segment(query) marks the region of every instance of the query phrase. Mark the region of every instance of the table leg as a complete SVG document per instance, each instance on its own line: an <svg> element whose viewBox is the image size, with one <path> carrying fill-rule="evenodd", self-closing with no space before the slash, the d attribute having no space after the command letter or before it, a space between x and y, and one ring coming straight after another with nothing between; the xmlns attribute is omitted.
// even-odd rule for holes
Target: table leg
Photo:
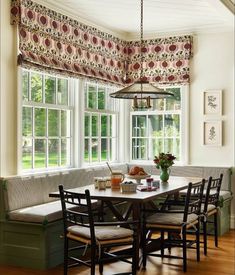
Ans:
<svg viewBox="0 0 235 275"><path fill-rule="evenodd" d="M137 266L138 270L140 266L140 253L139 253L141 238L141 204L137 202L133 202L132 206L133 220L135 221L139 221L137 225L137 238L136 251L136 255L137 259L139 259L137 262Z"/></svg>

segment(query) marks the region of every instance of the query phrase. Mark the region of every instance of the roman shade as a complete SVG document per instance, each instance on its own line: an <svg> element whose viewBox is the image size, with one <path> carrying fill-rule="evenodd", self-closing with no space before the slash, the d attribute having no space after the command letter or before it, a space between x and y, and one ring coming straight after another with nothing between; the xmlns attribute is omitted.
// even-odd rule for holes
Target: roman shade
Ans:
<svg viewBox="0 0 235 275"><path fill-rule="evenodd" d="M141 56L140 51L142 51L143 59L143 71L144 79L151 83L170 84L184 84L189 83L189 72L190 68L189 63L192 56L192 45L193 41L192 36L187 35L181 36L162 38L158 38L144 41L141 49L140 42L134 42L132 41L127 44L128 49L127 72L127 77L126 82L131 83L139 79L140 75L141 65Z"/></svg>
<svg viewBox="0 0 235 275"><path fill-rule="evenodd" d="M106 33L102 32L95 28L85 25L62 14L29 0L13 0L11 10L11 24L18 24L19 42L19 47L20 55L18 59L21 64L49 68L58 72L64 72L74 75L83 75L94 78L105 80L113 83L124 84L123 77L125 73L124 69L126 56L124 53L125 44L126 42Z"/></svg>
<svg viewBox="0 0 235 275"><path fill-rule="evenodd" d="M30 0L12 0L11 13L11 23L18 26L19 42L19 50L18 63L26 67L32 67L50 71L62 74L63 73L74 76L84 76L120 85L130 84L140 78L140 51L142 51L144 58L144 78L150 82L162 84L180 84L189 83L189 62L192 55L192 36L182 36L145 40L142 49L138 41L126 41L92 27L79 22L54 10L50 9Z"/></svg>

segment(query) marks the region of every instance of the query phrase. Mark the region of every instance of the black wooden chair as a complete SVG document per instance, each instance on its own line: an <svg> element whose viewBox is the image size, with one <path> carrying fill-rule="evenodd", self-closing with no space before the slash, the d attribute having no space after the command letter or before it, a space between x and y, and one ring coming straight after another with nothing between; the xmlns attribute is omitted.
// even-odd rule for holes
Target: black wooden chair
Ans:
<svg viewBox="0 0 235 275"><path fill-rule="evenodd" d="M104 263L110 261L110 258L123 261L132 264L132 272L122 273L119 274L130 274L135 275L137 270L136 247L137 237L135 227L137 222L131 221L103 222L95 221L93 215L89 190L85 190L85 194L80 194L64 190L62 184L59 187L63 215L64 227L64 274L68 275L68 268L80 265L84 265L90 267L90 274L95 275L95 266L97 262L99 265L99 271L102 275ZM121 246L130 246L129 253L127 254L123 254L120 249L116 249ZM80 244L75 247L74 242ZM82 253L87 255L81 255Z"/></svg>
<svg viewBox="0 0 235 275"><path fill-rule="evenodd" d="M224 174L220 174L219 178L215 178L209 177L208 184L207 183L206 193L203 201L202 208L202 217L203 233L204 253L206 256L207 254L207 238L208 230L207 225L209 224L213 224L214 230L214 238L215 246L218 247L218 227L217 218L219 206L219 195L222 183L223 175ZM213 216L213 221L209 221L209 216Z"/></svg>
<svg viewBox="0 0 235 275"><path fill-rule="evenodd" d="M148 215L150 210L148 211L143 211L143 232L144 230L143 239L143 267L146 268L147 260L147 256L152 256L182 259L183 261L183 270L187 271L187 248L193 248L191 243L196 243L197 261L200 261L200 221L201 205L205 181L204 179L196 184L189 183L185 200L182 206L181 202L182 209L174 209L175 205L170 203L166 207L162 207L161 210L152 215ZM148 245L159 240L155 238L153 233L161 233L160 241L161 251L160 255L154 252L148 251ZM183 256L176 256L172 255L172 251L175 246L183 247ZM195 236L195 240L187 240L187 232L190 230ZM170 249L170 253L168 255L164 254L164 249L166 248ZM164 233L168 233L166 239ZM177 238L173 237L177 235Z"/></svg>

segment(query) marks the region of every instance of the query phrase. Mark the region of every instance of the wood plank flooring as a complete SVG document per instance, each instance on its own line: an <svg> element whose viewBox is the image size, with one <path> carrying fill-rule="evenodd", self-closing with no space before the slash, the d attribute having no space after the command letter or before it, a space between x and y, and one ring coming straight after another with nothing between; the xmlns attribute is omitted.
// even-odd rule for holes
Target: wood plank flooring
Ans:
<svg viewBox="0 0 235 275"><path fill-rule="evenodd" d="M196 275L235 275L235 230L231 230L230 232L220 237L219 238L219 248L214 247L213 237L209 235L208 252L208 256L204 256L201 252L201 261L197 263L196 259L195 250L189 250L188 259L188 272L184 273L182 270L182 260L164 259L150 257L145 271L140 269L137 275L181 275L185 274ZM0 274L3 275L63 275L63 267L61 266L45 271L41 271L16 267L0 266ZM120 272L126 272L130 270L130 266L124 263L117 262L115 263L104 265L104 271L103 275L111 275ZM71 269L70 268L69 275L89 275L89 269L82 267ZM179 253L181 252L178 248L172 252ZM97 275L99 274L98 269L97 270Z"/></svg>

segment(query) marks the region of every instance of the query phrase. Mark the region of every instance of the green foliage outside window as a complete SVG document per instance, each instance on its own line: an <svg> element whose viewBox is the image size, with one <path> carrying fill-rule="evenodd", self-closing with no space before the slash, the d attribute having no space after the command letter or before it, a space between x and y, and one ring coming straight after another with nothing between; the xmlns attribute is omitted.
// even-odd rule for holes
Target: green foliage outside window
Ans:
<svg viewBox="0 0 235 275"><path fill-rule="evenodd" d="M23 169L28 169L67 166L70 162L70 147L69 145L71 141L70 132L70 118L71 114L68 108L69 98L68 83L68 79L42 74L44 73L34 72L26 70L22 70L22 99L23 103L22 112L22 165Z"/></svg>
<svg viewBox="0 0 235 275"><path fill-rule="evenodd" d="M142 111L141 113L135 114L135 112L132 113L132 159L136 160L141 159L153 159L153 157L161 152L169 152L175 155L178 161L180 157L180 145L181 147L180 138L180 123L181 115L180 117L181 105L181 88L170 88L166 90L175 94L174 98L171 98L155 100L153 104L153 111Z"/></svg>
<svg viewBox="0 0 235 275"><path fill-rule="evenodd" d="M108 94L110 90L106 87L98 84L92 84L87 83L85 89L85 106L86 108L84 120L84 161L92 163L93 162L107 161L112 160L112 144L116 138L113 133L113 124L115 115L111 113L113 104L112 105L112 101L108 100Z"/></svg>
<svg viewBox="0 0 235 275"><path fill-rule="evenodd" d="M66 79L58 78L57 81L58 88L57 93L57 98L58 104L67 106L68 105L69 105L68 91L69 89L68 84L68 80Z"/></svg>
<svg viewBox="0 0 235 275"><path fill-rule="evenodd" d="M30 81L31 83L31 100L35 102L42 102L42 75L38 73L33 73L32 72Z"/></svg>
<svg viewBox="0 0 235 275"><path fill-rule="evenodd" d="M45 102L47 103L56 104L56 81L55 77L47 76L45 78Z"/></svg>

